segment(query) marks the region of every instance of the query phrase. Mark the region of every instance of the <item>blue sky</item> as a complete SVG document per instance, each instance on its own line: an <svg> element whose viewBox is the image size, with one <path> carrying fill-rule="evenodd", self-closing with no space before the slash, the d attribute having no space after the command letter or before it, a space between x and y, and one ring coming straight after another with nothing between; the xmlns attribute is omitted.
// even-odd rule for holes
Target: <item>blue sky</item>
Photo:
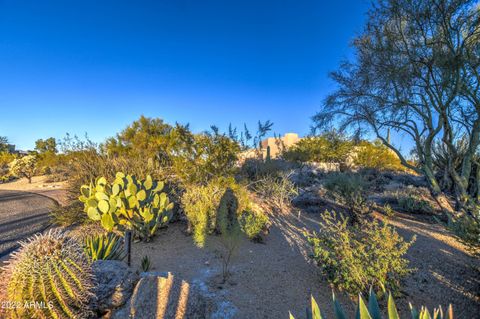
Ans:
<svg viewBox="0 0 480 319"><path fill-rule="evenodd" d="M279 133L291 132L308 133L312 115L317 111L323 99L334 87L327 74L336 68L342 59L351 56L350 41L362 29L369 0L330 1L308 0L240 0L72 1L34 1L0 0L0 136L5 136L20 149L33 148L35 139L51 137L61 138L67 133L82 135L87 131L92 140L99 142L119 131L141 115L160 117L169 122L190 123L195 132L207 129L212 123L225 130L229 122L241 127L245 123L253 128L258 120L270 120L275 123L274 130Z"/></svg>

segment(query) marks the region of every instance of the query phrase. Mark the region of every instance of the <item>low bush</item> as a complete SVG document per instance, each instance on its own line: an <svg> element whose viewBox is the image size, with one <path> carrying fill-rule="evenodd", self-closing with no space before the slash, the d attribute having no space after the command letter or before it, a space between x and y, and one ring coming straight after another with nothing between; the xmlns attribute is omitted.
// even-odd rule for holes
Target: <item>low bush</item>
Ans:
<svg viewBox="0 0 480 319"><path fill-rule="evenodd" d="M360 221L361 217L368 213L369 209L367 202L367 192L369 185L360 175L348 173L333 173L328 176L324 182L324 186L327 190L327 194L340 203L346 206L351 214L352 218L351 219L354 224Z"/></svg>
<svg viewBox="0 0 480 319"><path fill-rule="evenodd" d="M257 235L252 231L256 227L249 227L254 224L263 224L259 221L265 219L263 212L255 207L245 186L239 184L232 178L225 178L221 177L211 181L205 185L193 185L188 187L183 195L181 200L182 206L189 223L189 228L192 233L195 243L200 247L204 246L207 235L219 230L217 226L217 212L222 196L229 187L233 192L238 201L237 218L241 218L242 214L246 214L250 215L249 220L250 220L248 228L249 232L248 236L253 238Z"/></svg>
<svg viewBox="0 0 480 319"><path fill-rule="evenodd" d="M93 273L88 259L78 241L58 231L51 231L42 235L36 235L21 244L21 249L12 254L11 258L5 268L5 273L1 275L6 283L6 300L14 305L23 305L20 307L13 307L5 309L7 313L5 318L19 319L42 318L90 318L89 304L93 296ZM24 307L25 302L35 302L37 306Z"/></svg>
<svg viewBox="0 0 480 319"><path fill-rule="evenodd" d="M281 209L288 207L292 200L298 193L297 187L294 184L290 179L290 173L282 172L278 172L280 173L267 175L251 183L251 189L271 206Z"/></svg>
<svg viewBox="0 0 480 319"><path fill-rule="evenodd" d="M480 246L480 224L479 220L475 218L465 214L457 217L453 217L449 216L448 219L447 228L451 230L455 235L468 245L475 246Z"/></svg>
<svg viewBox="0 0 480 319"><path fill-rule="evenodd" d="M400 280L412 271L408 266L408 261L403 257L416 238L407 243L390 225L375 220L354 225L355 226L347 226L348 220L341 215L337 216L336 212L325 212L322 216L319 232L306 233L307 238L313 249L313 258L326 276L330 283L339 289L345 291L353 297L361 293L367 293L371 286L376 290L399 292Z"/></svg>
<svg viewBox="0 0 480 319"><path fill-rule="evenodd" d="M28 179L30 184L33 176L37 174L38 170L37 169L37 157L34 155L28 155L23 157L14 159L9 165L10 167L10 172L14 175L20 178L24 177Z"/></svg>
<svg viewBox="0 0 480 319"><path fill-rule="evenodd" d="M431 202L426 198L430 197L430 192L425 188L418 188L409 186L404 189L400 190L395 193L395 199L399 208L403 211L407 213L426 214L432 214L435 210Z"/></svg>
<svg viewBox="0 0 480 319"><path fill-rule="evenodd" d="M253 204L250 211L243 211L240 217L240 224L244 233L246 234L249 239L256 241L261 241L260 234L267 229L268 225L269 219L268 217L258 205Z"/></svg>
<svg viewBox="0 0 480 319"><path fill-rule="evenodd" d="M373 142L364 141L360 142L355 148L354 164L360 167L365 168L370 168L380 170L406 171L406 168L402 165L400 160L397 155L380 141L377 140Z"/></svg>
<svg viewBox="0 0 480 319"><path fill-rule="evenodd" d="M353 143L344 136L333 131L319 136L304 138L283 153L283 158L289 161L300 162L335 162L337 163L344 162L345 158L350 154L353 144Z"/></svg>

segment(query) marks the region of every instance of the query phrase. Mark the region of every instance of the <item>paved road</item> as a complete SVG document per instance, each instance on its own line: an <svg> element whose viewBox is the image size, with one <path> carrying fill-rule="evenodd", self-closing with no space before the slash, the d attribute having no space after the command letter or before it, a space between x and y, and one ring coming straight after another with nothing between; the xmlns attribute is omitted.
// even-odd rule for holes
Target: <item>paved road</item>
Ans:
<svg viewBox="0 0 480 319"><path fill-rule="evenodd" d="M48 212L56 205L55 201L47 197L31 193L19 191L0 190L0 259L5 259L6 256L17 248L19 240L23 240L32 235L46 229L49 224Z"/></svg>

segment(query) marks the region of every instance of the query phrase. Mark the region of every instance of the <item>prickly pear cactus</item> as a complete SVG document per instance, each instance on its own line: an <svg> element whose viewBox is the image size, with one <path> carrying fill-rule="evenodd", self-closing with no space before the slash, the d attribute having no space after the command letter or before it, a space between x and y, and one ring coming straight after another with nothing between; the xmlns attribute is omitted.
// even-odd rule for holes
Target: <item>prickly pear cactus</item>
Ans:
<svg viewBox="0 0 480 319"><path fill-rule="evenodd" d="M103 176L96 179L95 183L81 186L81 195L79 198L84 204L84 210L90 219L100 222L104 229L110 232L115 228L122 230L133 230L142 240L149 241L158 228L168 222L173 205L169 200L168 196L162 191L164 187L164 182L153 180L151 176L147 176L144 180L139 180L134 176L128 175L118 172L114 181L110 184Z"/></svg>
<svg viewBox="0 0 480 319"><path fill-rule="evenodd" d="M89 261L83 250L82 246L75 240L66 236L61 231L51 231L42 235L36 235L21 244L21 248L14 253L4 268L5 273L1 275L5 280L4 294L9 305L6 309L7 313L5 318L85 318L90 314L88 304L92 296L93 276Z"/></svg>

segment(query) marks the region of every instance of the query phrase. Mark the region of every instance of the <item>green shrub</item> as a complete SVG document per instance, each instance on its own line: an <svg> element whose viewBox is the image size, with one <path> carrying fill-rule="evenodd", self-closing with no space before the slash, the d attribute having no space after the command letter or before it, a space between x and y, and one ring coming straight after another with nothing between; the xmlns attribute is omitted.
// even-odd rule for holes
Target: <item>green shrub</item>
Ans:
<svg viewBox="0 0 480 319"><path fill-rule="evenodd" d="M80 244L75 240L58 231L51 231L42 235L36 235L23 242L19 251L13 253L5 269L6 275L6 300L12 303L23 305L19 307L7 308L7 318L23 318L27 319L34 318L88 318L90 313L88 305L92 297L93 276L89 261ZM25 307L25 302L35 302L37 306L31 305Z"/></svg>
<svg viewBox="0 0 480 319"><path fill-rule="evenodd" d="M469 245L476 246L480 246L480 222L475 218L465 214L455 218L449 215L448 218L447 228L449 229L464 242Z"/></svg>
<svg viewBox="0 0 480 319"><path fill-rule="evenodd" d="M251 183L252 187L251 187L254 192L261 197L271 206L283 209L289 205L294 197L299 194L296 186L290 180L290 173L281 172L276 174L267 175Z"/></svg>
<svg viewBox="0 0 480 319"><path fill-rule="evenodd" d="M136 235L145 241L149 241L155 234L158 228L168 222L173 205L170 201L166 193L162 192L164 186L164 182L153 180L149 174L145 180L139 180L134 176L128 175L118 172L113 183L108 183L105 177L98 177L95 182L81 187L81 195L79 198L84 204L84 211L90 219L100 222L103 227L109 232L116 228L120 230L134 230Z"/></svg>
<svg viewBox="0 0 480 319"><path fill-rule="evenodd" d="M371 289L369 296L368 304L363 300L362 296L358 296L358 300L355 318L360 319L382 319L383 317L375 294ZM322 319L323 317L316 301L312 295L311 300L311 307L307 309L307 319ZM387 305L388 309L387 308L388 319L400 319L394 299L389 293ZM411 319L431 319L430 313L428 309L424 307L422 307L419 312L415 307L411 306ZM433 310L433 319L453 319L453 309L451 305L447 308L447 311L444 315L442 308L440 307ZM333 306L336 319L347 319L345 312L339 302L335 299L335 295L333 295ZM290 319L295 319L291 313L290 314Z"/></svg>
<svg viewBox="0 0 480 319"><path fill-rule="evenodd" d="M101 260L123 260L125 257L125 252L123 248L123 243L122 238L112 233L106 234L89 236L85 238L85 245L84 249L86 254L89 256L92 261Z"/></svg>
<svg viewBox="0 0 480 319"><path fill-rule="evenodd" d="M243 211L239 220L243 231L247 236L249 238L255 241L260 241L260 233L266 229L269 221L268 217L257 205L253 205L251 210L247 211Z"/></svg>
<svg viewBox="0 0 480 319"><path fill-rule="evenodd" d="M181 199L182 207L189 222L189 226L195 242L198 246L203 247L208 234L211 234L219 230L217 226L217 212L222 196L228 188L232 189L238 201L237 219L240 218L244 212L251 212L256 209L256 213L252 213L252 218L264 219L265 215L260 213L259 208L254 205L245 186L239 184L232 178L225 178L221 177L210 181L205 185L193 185L188 187ZM257 235L250 231L248 236L253 238ZM253 228L248 229L253 231Z"/></svg>
<svg viewBox="0 0 480 319"><path fill-rule="evenodd" d="M362 177L358 175L347 173L335 173L329 175L327 179L325 180L324 185L328 192L328 195L332 196L336 201L346 206L352 215L352 222L356 223L360 221L361 217L368 213L369 209L367 202L367 190L369 186L367 182Z"/></svg>
<svg viewBox="0 0 480 319"><path fill-rule="evenodd" d="M293 146L284 152L283 156L286 160L298 162L344 162L345 159L351 151L353 143L344 136L333 131L319 136L303 138Z"/></svg>
<svg viewBox="0 0 480 319"><path fill-rule="evenodd" d="M313 257L331 283L336 287L354 296L360 293L366 293L370 287L383 290L387 289L395 293L399 291L400 279L412 272L408 267L408 261L403 257L414 241L407 242L391 227L387 224L382 224L377 221L366 222L352 226L347 225L348 220L341 215L337 216L334 212L325 212L322 216L319 232L307 233L307 238L313 249Z"/></svg>
<svg viewBox="0 0 480 319"><path fill-rule="evenodd" d="M151 262L149 257L148 256L144 256L141 261L141 268L142 272L146 272L150 271L151 267Z"/></svg>
<svg viewBox="0 0 480 319"><path fill-rule="evenodd" d="M430 194L428 190L423 188L407 187L406 189L396 192L395 198L400 209L408 213L427 214L431 214L434 212L434 208L430 202L425 199L427 195L429 196Z"/></svg>
<svg viewBox="0 0 480 319"><path fill-rule="evenodd" d="M377 140L373 142L364 141L360 142L355 148L354 163L358 166L364 168L371 168L381 170L406 171L406 168L402 165L400 160L397 155L380 141Z"/></svg>

